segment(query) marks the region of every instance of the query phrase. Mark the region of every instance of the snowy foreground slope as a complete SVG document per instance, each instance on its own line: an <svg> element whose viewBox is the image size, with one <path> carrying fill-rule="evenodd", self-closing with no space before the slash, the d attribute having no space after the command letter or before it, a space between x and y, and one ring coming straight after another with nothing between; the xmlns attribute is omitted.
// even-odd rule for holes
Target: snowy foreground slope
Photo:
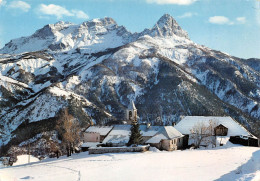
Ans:
<svg viewBox="0 0 260 181"><path fill-rule="evenodd" d="M11 146L18 145L27 140L37 137L45 132L51 132L55 127L59 111L64 108L69 107L73 109L73 116L77 118L84 129L92 123L103 124L109 122L120 124L125 118L125 110L132 99L136 103L140 122L150 122L154 125L170 125L174 122L178 121L184 116L230 116L239 122L255 135L260 136L260 84L259 59L253 59L247 60L232 56L197 44L189 39L188 35L169 14L165 14L156 22L154 26L139 33L131 33L124 27L119 25L111 18L94 19L77 25L70 23L59 22L55 24L47 25L36 31L33 35L12 40L3 47L0 52L0 145L4 144L4 149L7 153Z"/></svg>
<svg viewBox="0 0 260 181"><path fill-rule="evenodd" d="M68 158L64 157L57 159L50 159L40 162L0 169L0 181L27 180L43 181L47 180L64 181L105 181L131 181L135 180L152 181L180 180L207 181L217 180L221 181L232 181L239 180L247 181L251 180L256 181L260 181L260 148L230 145L220 148L205 150L189 150L169 152L151 151L143 153L125 153L94 155L88 155L88 153L81 153Z"/></svg>

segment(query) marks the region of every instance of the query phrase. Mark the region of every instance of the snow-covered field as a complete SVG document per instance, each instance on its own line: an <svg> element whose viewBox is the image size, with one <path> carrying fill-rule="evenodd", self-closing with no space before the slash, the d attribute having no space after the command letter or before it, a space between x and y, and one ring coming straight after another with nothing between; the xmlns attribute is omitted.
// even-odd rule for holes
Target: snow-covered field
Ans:
<svg viewBox="0 0 260 181"><path fill-rule="evenodd" d="M221 180L225 181L244 180L260 181L260 148L252 147L246 147L234 145L229 146L221 147L215 149L175 151L171 152L161 151L150 151L143 153L123 153L96 155L88 155L88 152L73 155L72 157L62 157L58 159L49 159L39 162L0 169L0 181L27 180L35 180L43 181L50 180L75 181L79 180L94 181L132 181L139 180L146 181L183 180L202 181Z"/></svg>
<svg viewBox="0 0 260 181"><path fill-rule="evenodd" d="M30 163L37 162L39 161L39 159L30 155L31 156L27 155L21 155L17 157L17 161L12 165L15 166L22 165L28 163L28 160L30 160Z"/></svg>

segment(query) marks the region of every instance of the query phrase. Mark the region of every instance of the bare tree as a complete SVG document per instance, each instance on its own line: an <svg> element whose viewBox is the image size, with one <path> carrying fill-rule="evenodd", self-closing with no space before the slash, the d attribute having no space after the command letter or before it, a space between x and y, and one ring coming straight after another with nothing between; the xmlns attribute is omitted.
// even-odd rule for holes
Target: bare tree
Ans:
<svg viewBox="0 0 260 181"><path fill-rule="evenodd" d="M210 120L208 125L207 126L204 122L200 122L196 123L190 131L191 133L190 138L193 139L195 147L198 148L200 147L202 142L206 145L207 145L211 144L216 146L216 140L214 128L217 126L217 121L213 120Z"/></svg>
<svg viewBox="0 0 260 181"><path fill-rule="evenodd" d="M55 154L58 159L61 154L61 152L58 145L60 145L56 142L51 140L49 142L50 148L50 152L55 153Z"/></svg>
<svg viewBox="0 0 260 181"><path fill-rule="evenodd" d="M61 113L59 119L58 119L56 128L62 140L62 144L65 148L67 152L67 156L71 156L71 155L74 151L76 145L79 143L80 139L80 127L78 121L70 114L69 113L68 109L64 109Z"/></svg>

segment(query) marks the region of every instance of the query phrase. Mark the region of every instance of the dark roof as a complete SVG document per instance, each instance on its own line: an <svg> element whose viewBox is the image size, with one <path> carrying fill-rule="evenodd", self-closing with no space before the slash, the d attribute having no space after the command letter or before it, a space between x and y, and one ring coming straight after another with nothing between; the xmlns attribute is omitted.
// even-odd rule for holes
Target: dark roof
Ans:
<svg viewBox="0 0 260 181"><path fill-rule="evenodd" d="M228 129L228 128L221 124L217 126L216 127L216 128L223 127L227 129Z"/></svg>

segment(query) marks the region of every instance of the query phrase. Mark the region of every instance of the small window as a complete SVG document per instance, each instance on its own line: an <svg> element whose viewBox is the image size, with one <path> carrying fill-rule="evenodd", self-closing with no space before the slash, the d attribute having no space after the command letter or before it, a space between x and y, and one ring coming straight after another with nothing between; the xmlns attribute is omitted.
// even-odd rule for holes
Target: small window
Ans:
<svg viewBox="0 0 260 181"><path fill-rule="evenodd" d="M132 115L132 111L129 111L129 119L131 119Z"/></svg>

